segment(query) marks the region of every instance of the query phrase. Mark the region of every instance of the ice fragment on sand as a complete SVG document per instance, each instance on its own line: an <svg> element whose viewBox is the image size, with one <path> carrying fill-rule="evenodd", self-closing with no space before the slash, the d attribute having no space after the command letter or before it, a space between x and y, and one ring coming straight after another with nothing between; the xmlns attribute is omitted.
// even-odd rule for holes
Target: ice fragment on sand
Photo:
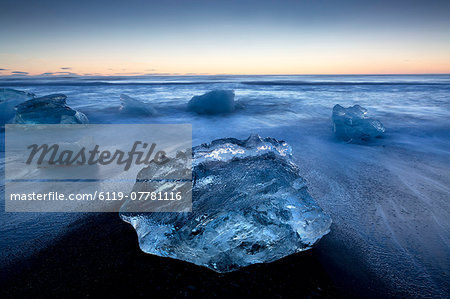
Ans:
<svg viewBox="0 0 450 299"><path fill-rule="evenodd" d="M351 107L345 108L337 104L334 106L332 115L333 129L336 137L348 142L366 141L376 137L381 137L386 130L380 121L368 117L366 109L358 105L355 105Z"/></svg>
<svg viewBox="0 0 450 299"><path fill-rule="evenodd" d="M123 94L121 95L120 96L121 104L120 108L119 108L121 112L132 115L151 116L156 114L156 110L154 109L149 105L138 100Z"/></svg>
<svg viewBox="0 0 450 299"><path fill-rule="evenodd" d="M195 96L189 101L188 105L188 109L192 111L196 112L200 114L216 114L229 113L235 111L235 103L234 99L235 95L233 90L215 90L206 93L200 96Z"/></svg>
<svg viewBox="0 0 450 299"><path fill-rule="evenodd" d="M67 96L63 94L54 94L29 100L16 106L16 110L15 123L24 124L81 124L88 123L87 117L82 113L67 106L66 101Z"/></svg>
<svg viewBox="0 0 450 299"><path fill-rule="evenodd" d="M183 260L206 267L218 272L229 272L252 264L271 262L291 254L311 248L321 237L329 232L331 221L330 217L324 213L307 191L305 180L299 174L299 168L291 161L291 148L287 143L271 138L262 138L257 135L251 135L246 141L230 138L216 140L208 144L203 144L192 149L193 184L192 195L192 212L126 213L126 205L122 206L121 217L135 227L139 240L140 248L146 253ZM157 171L150 166L140 171L133 191L151 191L154 187L150 181Z"/></svg>

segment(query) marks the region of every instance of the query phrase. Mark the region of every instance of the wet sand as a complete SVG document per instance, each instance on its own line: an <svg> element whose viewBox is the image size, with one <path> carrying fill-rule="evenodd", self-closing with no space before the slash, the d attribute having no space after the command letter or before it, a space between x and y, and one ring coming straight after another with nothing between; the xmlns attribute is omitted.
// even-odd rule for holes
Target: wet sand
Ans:
<svg viewBox="0 0 450 299"><path fill-rule="evenodd" d="M28 258L2 270L0 289L2 298L18 297L38 298L61 297L81 297L85 298L114 296L180 298L185 297L223 297L227 298L246 297L274 298L287 297L295 297L299 298L314 297L336 298L342 296L342 292L334 285L321 261L321 251L316 249L293 255L273 263L255 265L227 274L219 274L205 268L181 261L145 254L139 248L135 231L130 225L122 221L116 213L92 214L75 224L73 230L62 237L48 247Z"/></svg>

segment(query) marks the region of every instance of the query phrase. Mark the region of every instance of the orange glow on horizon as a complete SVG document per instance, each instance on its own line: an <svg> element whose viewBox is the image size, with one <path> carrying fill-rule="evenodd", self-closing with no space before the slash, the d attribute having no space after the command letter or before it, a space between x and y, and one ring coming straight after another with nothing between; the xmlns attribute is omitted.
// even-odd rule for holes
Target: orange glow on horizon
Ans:
<svg viewBox="0 0 450 299"><path fill-rule="evenodd" d="M295 75L302 74L307 75L322 74L327 75L338 74L450 74L450 55L438 55L431 57L421 57L417 56L405 59L401 59L396 55L337 55L312 54L306 55L293 55L281 57L277 55L256 55L252 57L237 54L220 57L197 56L191 57L176 56L170 57L159 57L150 62L142 56L143 63L111 57L104 59L94 59L86 55L79 60L74 57L69 57L50 59L26 59L15 57L0 57L1 66L6 70L0 71L0 76L15 75L11 72L26 72L30 75L38 75L49 73L56 75L65 75L72 73L79 75L119 75L123 76L132 75Z"/></svg>

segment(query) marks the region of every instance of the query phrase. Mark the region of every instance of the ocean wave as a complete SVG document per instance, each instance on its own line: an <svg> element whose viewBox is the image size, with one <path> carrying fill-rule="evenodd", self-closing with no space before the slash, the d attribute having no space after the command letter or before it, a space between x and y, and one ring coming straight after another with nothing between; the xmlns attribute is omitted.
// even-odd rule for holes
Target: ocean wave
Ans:
<svg viewBox="0 0 450 299"><path fill-rule="evenodd" d="M301 85L310 86L318 86L322 85L327 86L344 86L351 85L349 86L360 85L420 85L450 85L450 82L396 82L376 81L368 82L370 81L361 82L343 81L345 82L339 81L341 82L335 81L331 82L327 81L318 82L304 81L245 81L239 83L249 85L258 85L271 86L269 85L278 86L276 85L283 86L303 86Z"/></svg>
<svg viewBox="0 0 450 299"><path fill-rule="evenodd" d="M341 76L328 76L323 75L307 76L282 75L272 76L251 75L227 76L222 76L60 76L54 77L32 76L22 76L0 77L0 86L112 86L170 86L218 84L233 84L247 86L381 86L385 85L392 86L409 86L413 85L422 86L450 86L450 75L402 75L390 76L386 75L368 76L345 75Z"/></svg>
<svg viewBox="0 0 450 299"><path fill-rule="evenodd" d="M195 82L191 81L179 82L106 82L102 81L92 82L66 81L50 81L46 82L32 81L19 81L15 82L8 81L10 82L0 82L0 86L16 87L19 86L153 86L176 85L196 85L218 83L228 83L226 82L197 81Z"/></svg>

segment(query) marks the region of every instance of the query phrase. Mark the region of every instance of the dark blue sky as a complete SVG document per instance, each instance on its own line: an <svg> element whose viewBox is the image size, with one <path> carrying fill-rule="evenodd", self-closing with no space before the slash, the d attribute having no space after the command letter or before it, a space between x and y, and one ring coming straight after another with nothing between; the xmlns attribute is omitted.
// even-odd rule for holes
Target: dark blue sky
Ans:
<svg viewBox="0 0 450 299"><path fill-rule="evenodd" d="M235 1L203 1L176 0L152 1L61 1L47 0L41 1L1 0L0 17L0 69L0 75L15 71L22 71L34 74L47 72L70 71L84 73L224 73L380 73L450 72L450 1Z"/></svg>

